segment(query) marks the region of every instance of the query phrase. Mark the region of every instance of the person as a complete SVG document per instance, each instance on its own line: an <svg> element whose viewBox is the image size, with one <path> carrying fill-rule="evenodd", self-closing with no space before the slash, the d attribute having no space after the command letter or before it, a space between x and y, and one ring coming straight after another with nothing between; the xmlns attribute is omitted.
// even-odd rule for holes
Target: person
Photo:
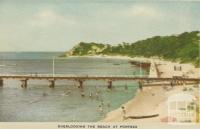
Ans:
<svg viewBox="0 0 200 129"><path fill-rule="evenodd" d="M174 80L170 81L170 84L173 89L174 85L173 81Z"/></svg>
<svg viewBox="0 0 200 129"><path fill-rule="evenodd" d="M139 81L139 88L141 92L143 89L142 81Z"/></svg>
<svg viewBox="0 0 200 129"><path fill-rule="evenodd" d="M92 92L90 92L89 95L90 98L92 98Z"/></svg>
<svg viewBox="0 0 200 129"><path fill-rule="evenodd" d="M43 94L42 94L44 97L48 95L47 93L43 92Z"/></svg>
<svg viewBox="0 0 200 129"><path fill-rule="evenodd" d="M81 97L85 97L85 95L83 91L81 93Z"/></svg>
<svg viewBox="0 0 200 129"><path fill-rule="evenodd" d="M35 74L36 78L38 75L38 73L36 71Z"/></svg>
<svg viewBox="0 0 200 129"><path fill-rule="evenodd" d="M101 99L101 100L101 104L103 107L104 103L103 99Z"/></svg>
<svg viewBox="0 0 200 129"><path fill-rule="evenodd" d="M107 107L111 107L110 101L108 101L107 106Z"/></svg>
<svg viewBox="0 0 200 129"><path fill-rule="evenodd" d="M103 113L103 106L101 105L99 105L99 109L100 113Z"/></svg>
<svg viewBox="0 0 200 129"><path fill-rule="evenodd" d="M67 96L71 93L70 89L69 91L65 91L62 95L61 93L62 96Z"/></svg>
<svg viewBox="0 0 200 129"><path fill-rule="evenodd" d="M122 110L123 120L126 118L126 111L124 106L121 107Z"/></svg>
<svg viewBox="0 0 200 129"><path fill-rule="evenodd" d="M97 100L99 100L99 95L97 91L95 95Z"/></svg>

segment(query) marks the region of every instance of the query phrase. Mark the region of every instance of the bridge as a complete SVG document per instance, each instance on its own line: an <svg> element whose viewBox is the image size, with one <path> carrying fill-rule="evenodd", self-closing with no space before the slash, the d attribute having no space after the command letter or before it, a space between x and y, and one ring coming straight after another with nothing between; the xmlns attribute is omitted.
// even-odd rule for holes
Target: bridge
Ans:
<svg viewBox="0 0 200 129"><path fill-rule="evenodd" d="M138 75L139 76L133 75L115 75L111 76L107 75L106 76L82 75L78 75L60 74L17 74L0 74L0 87L3 87L3 81L6 79L16 79L21 81L21 87L23 88L27 88L28 84L28 80L47 80L49 83L49 87L54 89L55 83L58 80L70 80L77 81L79 84L79 88L83 88L84 81L91 80L105 80L108 84L107 86L110 90L112 87L112 82L115 81L136 81L139 83L140 89L142 86L153 86L168 85L175 86L173 85L192 84L199 84L200 80L200 78L173 77L169 78L153 77L144 76ZM153 84L151 83L154 82L159 82L161 83ZM167 84L163 82L168 82Z"/></svg>

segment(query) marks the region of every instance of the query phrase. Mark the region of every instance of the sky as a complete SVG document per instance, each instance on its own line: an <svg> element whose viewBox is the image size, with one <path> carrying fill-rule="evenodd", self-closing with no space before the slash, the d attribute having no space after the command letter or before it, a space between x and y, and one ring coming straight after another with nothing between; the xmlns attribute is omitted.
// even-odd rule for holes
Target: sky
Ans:
<svg viewBox="0 0 200 129"><path fill-rule="evenodd" d="M0 0L0 51L66 51L70 49L81 41L87 42L108 43L114 45L124 42L132 43L136 41L152 37L158 35L162 36L182 33L188 31L200 30L200 1L196 0L176 0L178 1L170 0L166 1L162 0L157 1L149 0L106 0Z"/></svg>

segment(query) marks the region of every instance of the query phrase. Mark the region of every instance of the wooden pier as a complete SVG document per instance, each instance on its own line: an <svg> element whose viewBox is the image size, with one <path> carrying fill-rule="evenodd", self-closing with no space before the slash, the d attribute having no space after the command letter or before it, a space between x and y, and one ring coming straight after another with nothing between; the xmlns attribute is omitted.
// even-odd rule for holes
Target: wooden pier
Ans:
<svg viewBox="0 0 200 129"><path fill-rule="evenodd" d="M140 86L143 84L140 84L146 82L147 84L150 82L160 82L165 81L169 82L169 86L171 84L172 86L172 82L181 82L197 84L200 82L200 78L187 78L181 77L163 78L158 77L136 76L114 76L92 76L84 75L80 76L76 75L67 75L61 74L52 76L52 74L43 74L31 75L33 74L19 75L7 74L5 75L0 75L0 87L3 87L3 81L6 80L14 79L22 81L21 82L21 87L23 88L27 88L29 79L30 80L46 80L49 82L49 86L50 88L54 88L55 86L55 82L58 80L71 80L75 81L79 83L79 88L83 88L84 84L85 81L90 80L103 80L107 82L109 84L106 86L110 89L112 88L113 82L114 81L137 81L140 85ZM149 86L147 85L143 85L144 86Z"/></svg>

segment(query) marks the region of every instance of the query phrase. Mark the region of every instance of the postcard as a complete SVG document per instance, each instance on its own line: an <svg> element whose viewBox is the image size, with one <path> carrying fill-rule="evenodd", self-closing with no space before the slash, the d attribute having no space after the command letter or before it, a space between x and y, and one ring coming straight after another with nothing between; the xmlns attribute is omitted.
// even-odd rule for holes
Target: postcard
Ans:
<svg viewBox="0 0 200 129"><path fill-rule="evenodd" d="M79 129L100 129L104 128L109 129L113 128L118 129L131 129L135 128L140 129L195 129L200 128L200 102L199 98L200 94L200 7L200 1L196 0L0 0L0 129L70 129L74 128Z"/></svg>

